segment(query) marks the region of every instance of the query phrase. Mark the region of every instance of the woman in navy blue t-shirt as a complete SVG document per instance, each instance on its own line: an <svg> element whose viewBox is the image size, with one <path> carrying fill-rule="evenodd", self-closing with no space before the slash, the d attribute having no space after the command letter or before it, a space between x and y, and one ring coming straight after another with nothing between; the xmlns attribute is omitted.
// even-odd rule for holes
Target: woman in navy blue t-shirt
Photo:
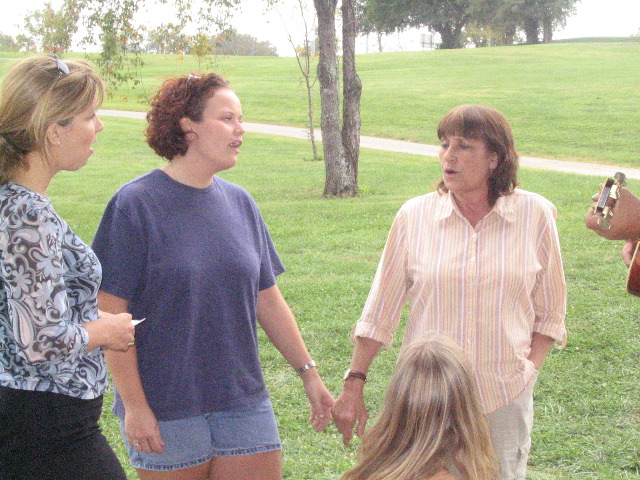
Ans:
<svg viewBox="0 0 640 480"><path fill-rule="evenodd" d="M109 202L93 244L104 271L99 299L101 308L113 313L127 312L146 321L137 326L136 347L125 353L109 354L107 359L117 390L114 412L119 416L132 464L137 468L140 479L243 479L276 480L282 478L281 445L275 418L261 370L258 352L257 323L261 325L272 342L301 377L311 405L310 423L319 431L329 423L333 399L320 378L303 341L294 318L276 284L276 277L284 270L256 204L245 190L215 175L236 165L244 133L241 103L227 82L215 73L167 80L154 98L148 117L147 143L169 163L125 184Z"/></svg>

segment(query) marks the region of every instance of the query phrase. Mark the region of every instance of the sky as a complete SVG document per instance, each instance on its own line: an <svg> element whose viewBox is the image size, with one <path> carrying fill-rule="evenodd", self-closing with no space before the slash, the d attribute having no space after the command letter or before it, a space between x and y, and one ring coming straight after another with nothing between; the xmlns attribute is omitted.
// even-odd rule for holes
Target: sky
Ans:
<svg viewBox="0 0 640 480"><path fill-rule="evenodd" d="M554 32L554 39L560 39L599 36L627 36L640 33L640 0L582 0L577 3L577 13L568 19L564 30ZM297 44L303 44L304 32L301 26L298 0L280 0L281 6L276 10L266 11L262 0L243 0L241 11L235 15L233 24L240 33L250 34L262 41L268 41L277 47L280 56L294 55L288 36ZM4 2L0 19L0 32L14 36L19 33L23 18L31 12L41 9L47 0L13 0ZM428 33L424 29L390 36L386 39L385 46L386 51L410 50L420 50L420 33ZM152 27L167 20L158 12L144 12L143 19ZM376 51L374 39L363 39L359 40L357 47L358 53L366 53ZM312 14L307 14L309 28L314 26ZM61 0L50 0L54 7L61 5ZM306 0L311 12L313 7L313 0Z"/></svg>

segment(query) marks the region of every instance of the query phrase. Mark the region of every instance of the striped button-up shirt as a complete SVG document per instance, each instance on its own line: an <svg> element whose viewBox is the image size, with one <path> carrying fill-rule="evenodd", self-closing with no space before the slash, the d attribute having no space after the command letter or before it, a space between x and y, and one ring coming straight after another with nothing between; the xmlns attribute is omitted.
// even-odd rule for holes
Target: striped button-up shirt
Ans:
<svg viewBox="0 0 640 480"><path fill-rule="evenodd" d="M566 310L566 289L556 224L556 209L549 201L537 194L517 189L513 194L499 198L493 209L474 227L463 217L450 193L435 192L410 200L401 208L394 221L363 312L353 331L353 337L371 338L389 347L407 298L409 303L409 316L404 335L405 345L431 330L449 336L461 346L472 363L485 413L489 413L511 402L520 395L535 373L535 368L528 358L533 333L537 332L555 339L561 348L567 340L564 322Z"/></svg>

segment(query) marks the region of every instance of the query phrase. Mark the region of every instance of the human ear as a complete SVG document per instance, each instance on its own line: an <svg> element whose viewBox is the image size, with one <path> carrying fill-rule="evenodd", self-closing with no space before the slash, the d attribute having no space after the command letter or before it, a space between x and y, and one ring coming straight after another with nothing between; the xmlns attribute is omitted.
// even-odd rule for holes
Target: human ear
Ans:
<svg viewBox="0 0 640 480"><path fill-rule="evenodd" d="M187 117L181 117L179 121L180 126L183 131L183 132L188 133L192 132L192 120Z"/></svg>
<svg viewBox="0 0 640 480"><path fill-rule="evenodd" d="M61 146L61 138L62 128L56 121L47 127L46 133L46 137L49 142L50 143L55 146Z"/></svg>
<svg viewBox="0 0 640 480"><path fill-rule="evenodd" d="M493 171L498 166L499 162L497 153L494 153L493 158L490 162L489 165L490 170Z"/></svg>
<svg viewBox="0 0 640 480"><path fill-rule="evenodd" d="M181 128L185 135L185 138L190 142L194 141L196 137L196 134L193 129L192 126L194 122L190 118L186 117L182 117L179 121Z"/></svg>

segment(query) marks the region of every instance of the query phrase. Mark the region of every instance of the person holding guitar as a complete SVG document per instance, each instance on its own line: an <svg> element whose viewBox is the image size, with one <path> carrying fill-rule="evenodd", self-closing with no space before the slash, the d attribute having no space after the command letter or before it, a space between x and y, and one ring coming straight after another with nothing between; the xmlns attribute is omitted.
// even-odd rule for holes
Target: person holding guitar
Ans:
<svg viewBox="0 0 640 480"><path fill-rule="evenodd" d="M640 296L640 279L636 273L640 273L640 260L636 254L640 237L640 198L625 187L626 183L623 174L617 173L615 180L609 179L592 199L596 202L587 212L585 218L586 226L604 238L611 240L625 240L622 252L622 258L626 265L630 268L627 286L629 293Z"/></svg>

